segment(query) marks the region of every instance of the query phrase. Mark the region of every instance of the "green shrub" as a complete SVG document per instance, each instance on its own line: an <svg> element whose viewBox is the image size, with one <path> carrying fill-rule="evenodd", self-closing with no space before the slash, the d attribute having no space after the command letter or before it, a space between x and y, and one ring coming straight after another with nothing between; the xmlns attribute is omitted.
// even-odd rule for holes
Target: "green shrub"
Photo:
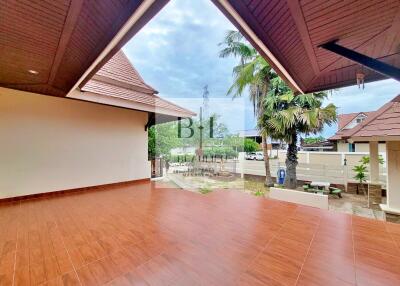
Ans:
<svg viewBox="0 0 400 286"><path fill-rule="evenodd" d="M206 194L212 192L212 189L205 187L201 188L200 188L199 192L202 194Z"/></svg>

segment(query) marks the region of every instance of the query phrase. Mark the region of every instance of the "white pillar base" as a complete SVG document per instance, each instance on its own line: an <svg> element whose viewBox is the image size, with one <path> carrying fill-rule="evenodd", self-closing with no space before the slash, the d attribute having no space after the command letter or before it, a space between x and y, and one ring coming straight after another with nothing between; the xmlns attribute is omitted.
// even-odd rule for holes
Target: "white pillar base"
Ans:
<svg viewBox="0 0 400 286"><path fill-rule="evenodd" d="M380 208L386 213L394 214L396 215L400 215L400 208L391 208L386 204L380 204Z"/></svg>

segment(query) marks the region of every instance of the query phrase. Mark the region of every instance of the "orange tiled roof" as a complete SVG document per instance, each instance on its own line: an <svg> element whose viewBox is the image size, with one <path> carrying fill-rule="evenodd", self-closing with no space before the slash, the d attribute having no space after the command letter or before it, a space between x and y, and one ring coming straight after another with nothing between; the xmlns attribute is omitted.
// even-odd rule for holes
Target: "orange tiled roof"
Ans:
<svg viewBox="0 0 400 286"><path fill-rule="evenodd" d="M343 139L346 135L351 134L351 130L354 128L350 129L344 129L347 125L353 121L359 114L363 114L367 116L367 118L373 114L375 112L356 112L354 113L342 114L338 115L338 131L331 137L328 140L334 141Z"/></svg>
<svg viewBox="0 0 400 286"><path fill-rule="evenodd" d="M386 136L400 136L400 94L393 99L389 102L384 105L371 116L359 125L352 129L350 133L345 135L347 137L370 137L375 136L379 137Z"/></svg>
<svg viewBox="0 0 400 286"><path fill-rule="evenodd" d="M90 97L90 93L92 93L110 98L119 98L134 103L145 105L147 107L145 111L149 111L149 109L156 113L172 115L179 117L189 117L197 115L191 111L170 102L156 95L157 91L149 85L145 83L140 75L129 61L125 54L121 51L120 51L112 58L94 75L92 79L88 81L82 89L87 100L96 102L96 99ZM112 104L110 100L110 105L116 105L114 101Z"/></svg>

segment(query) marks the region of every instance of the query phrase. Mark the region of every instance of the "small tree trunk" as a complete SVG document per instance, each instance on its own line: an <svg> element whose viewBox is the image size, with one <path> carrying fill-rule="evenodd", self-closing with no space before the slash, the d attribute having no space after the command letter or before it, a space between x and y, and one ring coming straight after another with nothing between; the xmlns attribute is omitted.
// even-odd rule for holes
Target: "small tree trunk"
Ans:
<svg viewBox="0 0 400 286"><path fill-rule="evenodd" d="M297 181L296 168L298 164L297 153L297 132L295 131L294 130L291 136L291 141L288 145L286 161L285 160L286 166L286 175L284 183L285 188L292 189L296 189L297 185Z"/></svg>
<svg viewBox="0 0 400 286"><path fill-rule="evenodd" d="M273 181L271 176L270 167L269 157L267 145L267 136L263 134L262 137L262 145L264 162L266 175L265 183L265 186L269 187L273 186Z"/></svg>

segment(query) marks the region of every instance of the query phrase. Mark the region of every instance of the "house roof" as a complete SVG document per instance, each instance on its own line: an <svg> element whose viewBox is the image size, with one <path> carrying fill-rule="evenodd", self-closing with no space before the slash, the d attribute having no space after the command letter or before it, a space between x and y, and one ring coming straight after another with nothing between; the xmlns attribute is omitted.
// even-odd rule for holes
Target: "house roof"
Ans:
<svg viewBox="0 0 400 286"><path fill-rule="evenodd" d="M116 55L95 74L92 79L87 82L81 89L82 92L70 97L83 100L110 105L150 112L171 116L184 118L196 115L195 113L162 98L156 95L157 91L147 84L144 81L123 52L119 51Z"/></svg>
<svg viewBox="0 0 400 286"><path fill-rule="evenodd" d="M316 143L303 144L301 147L304 149L314 149L312 148L318 149L316 148L325 149L333 149L333 147L334 147L332 142L328 140L324 140L326 141L314 142Z"/></svg>
<svg viewBox="0 0 400 286"><path fill-rule="evenodd" d="M354 128L349 131L352 131L345 135L348 138L359 137L364 138L373 137L400 136L400 94L393 99L389 102L384 105L373 114L360 124Z"/></svg>
<svg viewBox="0 0 400 286"><path fill-rule="evenodd" d="M343 114L338 115L338 130L332 137L328 138L328 140L333 141L340 140L347 136L345 135L350 134L350 133L352 129L345 129L346 126L352 122L355 118L361 114L366 115L368 119L369 115L370 116L375 112L357 112L353 113Z"/></svg>
<svg viewBox="0 0 400 286"><path fill-rule="evenodd" d="M123 52L119 51L91 78L94 79L99 79L99 81L107 81L116 85L123 86L127 86L128 88L135 89L151 94L158 93L156 90L149 85L145 83L143 79L137 71Z"/></svg>

